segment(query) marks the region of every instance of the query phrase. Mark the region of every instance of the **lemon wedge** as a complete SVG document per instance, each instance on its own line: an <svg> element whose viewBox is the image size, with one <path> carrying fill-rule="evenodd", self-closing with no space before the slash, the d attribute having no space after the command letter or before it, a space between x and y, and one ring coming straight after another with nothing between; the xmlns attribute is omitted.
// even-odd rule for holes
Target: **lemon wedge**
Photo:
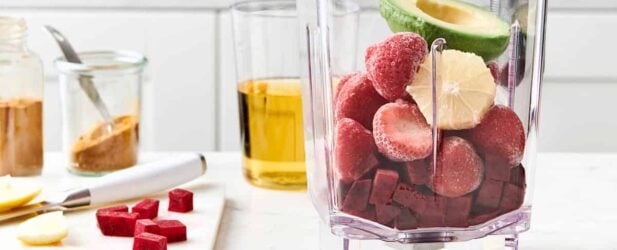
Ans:
<svg viewBox="0 0 617 250"><path fill-rule="evenodd" d="M41 187L34 185L15 185L11 184L9 177L0 177L0 213L17 207L23 206L35 198L41 191Z"/></svg>
<svg viewBox="0 0 617 250"><path fill-rule="evenodd" d="M437 77L437 128L455 130L472 128L480 122L483 116L493 104L496 92L496 86L489 70L481 57L474 54L455 50L445 50L436 55ZM425 59L407 90L419 106L420 110L429 124L433 124L432 93L432 56L428 54Z"/></svg>
<svg viewBox="0 0 617 250"><path fill-rule="evenodd" d="M18 228L17 237L20 241L30 245L47 245L59 242L68 236L68 225L66 219L61 211L55 212L45 213L29 219L20 224Z"/></svg>

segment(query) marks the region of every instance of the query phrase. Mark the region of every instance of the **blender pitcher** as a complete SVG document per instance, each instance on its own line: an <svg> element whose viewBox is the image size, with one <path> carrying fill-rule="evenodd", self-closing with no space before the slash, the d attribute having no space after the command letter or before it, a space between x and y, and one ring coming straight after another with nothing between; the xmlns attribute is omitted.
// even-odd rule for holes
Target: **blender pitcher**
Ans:
<svg viewBox="0 0 617 250"><path fill-rule="evenodd" d="M306 64L303 77L303 101L308 187L314 206L333 234L348 239L376 239L389 242L414 243L466 241L490 235L506 235L506 245L517 248L517 234L528 230L530 225L533 184L536 161L540 97L543 72L546 0L372 0L378 8L362 10L366 19L373 10L375 18L360 23L358 41L367 45L345 57L358 59L356 71L343 71L336 63L345 45L340 37L349 26L340 23L340 17L355 10L357 3L343 0L297 1L305 47L301 54ZM375 27L384 27L380 30L370 30Z"/></svg>

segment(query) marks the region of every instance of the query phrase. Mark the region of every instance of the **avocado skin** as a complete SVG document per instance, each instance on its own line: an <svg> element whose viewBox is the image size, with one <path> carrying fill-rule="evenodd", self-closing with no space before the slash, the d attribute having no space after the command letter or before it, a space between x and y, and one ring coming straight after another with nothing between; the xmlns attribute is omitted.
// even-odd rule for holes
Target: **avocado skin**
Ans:
<svg viewBox="0 0 617 250"><path fill-rule="evenodd" d="M499 36L489 37L464 33L444 26L440 26L413 15L395 5L388 0L380 0L380 14L387 22L392 32L413 32L423 36L429 45L437 38L444 38L447 42L447 48L454 49L474 53L480 56L487 62L500 56L506 49L508 45L510 34Z"/></svg>

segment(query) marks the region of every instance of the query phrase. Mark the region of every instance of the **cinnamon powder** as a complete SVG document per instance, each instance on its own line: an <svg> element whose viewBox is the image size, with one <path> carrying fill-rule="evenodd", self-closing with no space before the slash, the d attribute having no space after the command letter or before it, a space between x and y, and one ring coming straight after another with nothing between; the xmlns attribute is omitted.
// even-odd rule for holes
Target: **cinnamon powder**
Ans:
<svg viewBox="0 0 617 250"><path fill-rule="evenodd" d="M37 175L41 173L43 161L42 100L34 98L15 98L0 100L0 175L24 176Z"/></svg>

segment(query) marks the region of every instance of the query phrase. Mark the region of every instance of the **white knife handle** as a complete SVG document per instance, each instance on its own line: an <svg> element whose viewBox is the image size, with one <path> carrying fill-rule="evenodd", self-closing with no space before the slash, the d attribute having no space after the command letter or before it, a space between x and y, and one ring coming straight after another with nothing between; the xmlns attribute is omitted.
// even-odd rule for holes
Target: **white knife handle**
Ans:
<svg viewBox="0 0 617 250"><path fill-rule="evenodd" d="M161 160L134 166L128 169L112 173L98 179L92 184L87 187L90 193L90 204L98 204L124 200L144 196L177 186L197 178L204 174L207 166L205 159L201 154L192 153L190 154L181 154Z"/></svg>

